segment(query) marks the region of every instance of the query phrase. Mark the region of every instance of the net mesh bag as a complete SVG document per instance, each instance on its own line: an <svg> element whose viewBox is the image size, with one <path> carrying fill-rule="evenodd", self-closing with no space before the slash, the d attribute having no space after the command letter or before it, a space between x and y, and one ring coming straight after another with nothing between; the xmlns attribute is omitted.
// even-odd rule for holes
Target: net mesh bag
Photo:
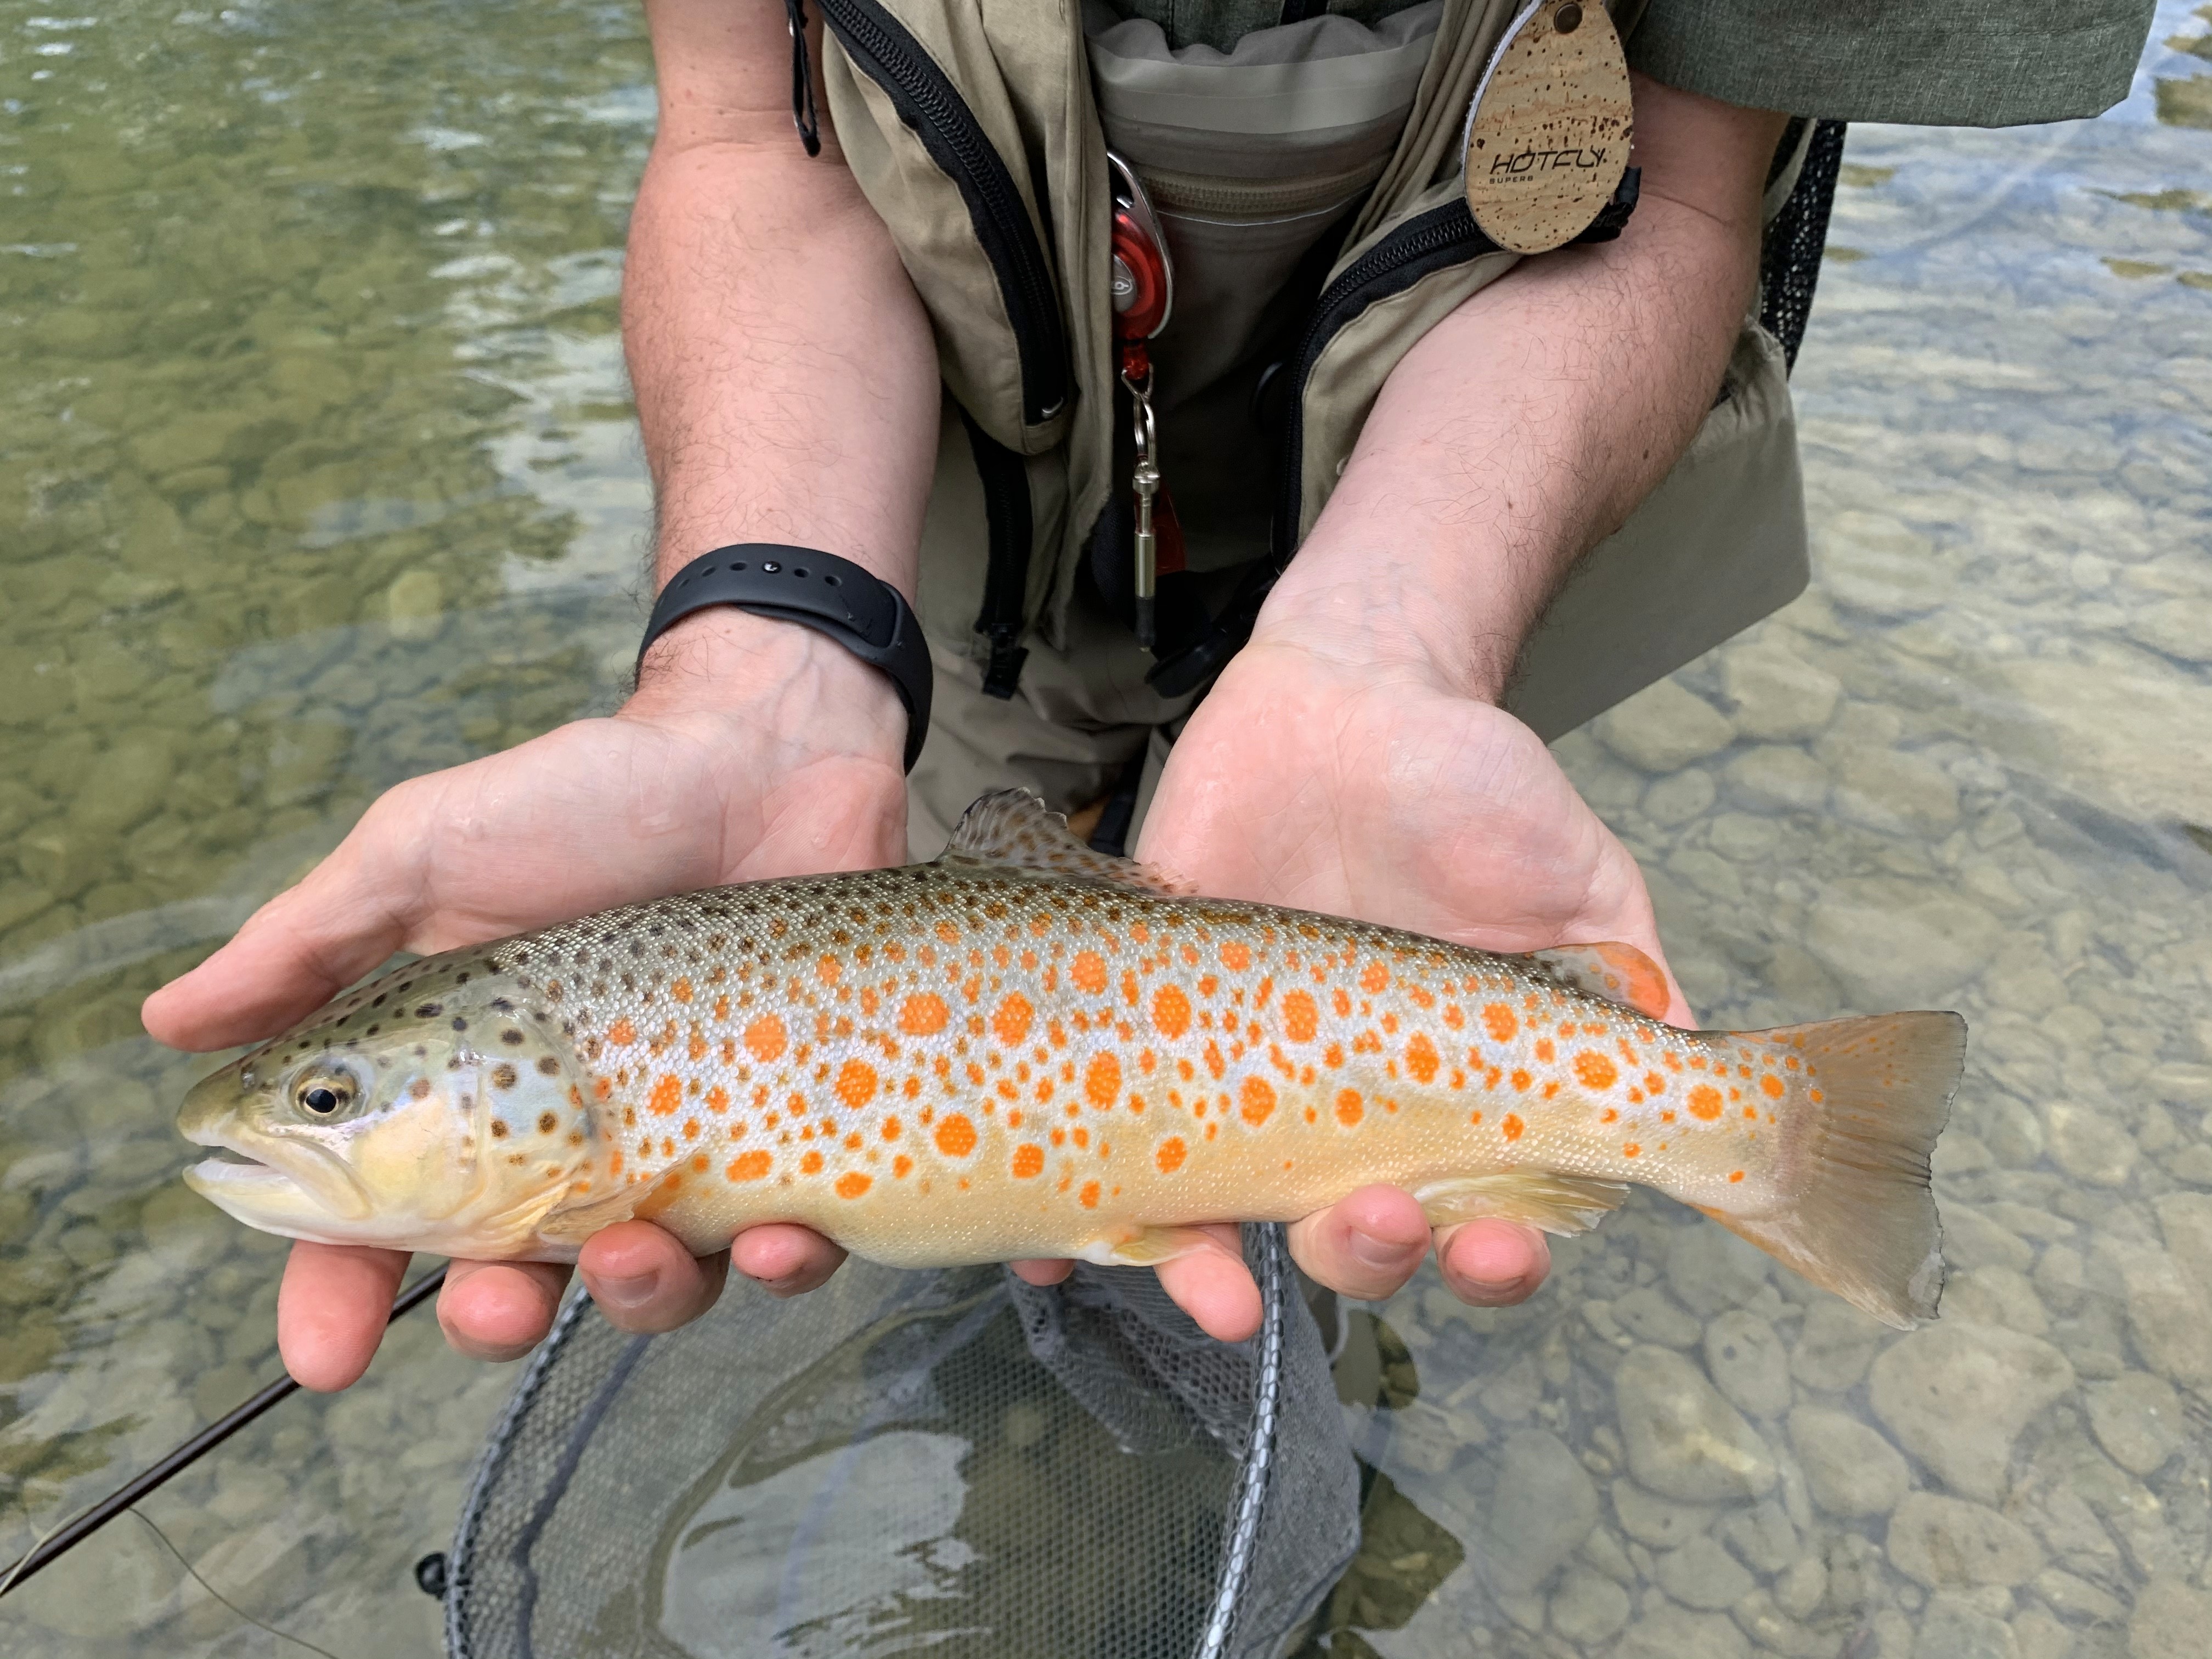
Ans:
<svg viewBox="0 0 2212 1659"><path fill-rule="evenodd" d="M1760 323L1783 346L1787 364L1793 368L1807 328L1823 256L1834 193L1839 175L1847 124L1838 121L1814 122L1791 197L1767 228L1763 242L1760 296Z"/></svg>
<svg viewBox="0 0 2212 1659"><path fill-rule="evenodd" d="M1263 1329L1242 1345L1212 1342L1163 1296L1151 1271L1081 1267L1063 1286L1033 1288L996 1267L903 1273L852 1261L823 1289L786 1302L734 1283L714 1314L658 1338L626 1337L577 1297L529 1368L487 1446L449 1554L447 1638L453 1659L720 1659L720 1656L1020 1656L1020 1659L1263 1659L1290 1646L1358 1547L1359 1480L1322 1341L1274 1227L1246 1228L1245 1251L1264 1291Z"/></svg>

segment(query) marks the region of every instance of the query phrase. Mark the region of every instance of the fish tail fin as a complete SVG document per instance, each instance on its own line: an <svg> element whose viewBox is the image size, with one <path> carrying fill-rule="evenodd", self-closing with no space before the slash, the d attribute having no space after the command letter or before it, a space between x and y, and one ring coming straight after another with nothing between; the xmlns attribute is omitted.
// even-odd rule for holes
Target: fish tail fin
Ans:
<svg viewBox="0 0 2212 1659"><path fill-rule="evenodd" d="M1779 1127L1784 1141L1779 1162L1785 1200L1776 1209L1752 1218L1706 1211L1712 1218L1820 1285L1891 1326L1905 1329L1935 1316L1944 1279L1939 1220L1930 1187L1930 1159L1962 1073L1966 1025L1954 1012L1912 1012L1784 1028L1761 1034L1763 1040L1797 1054L1809 1075Z"/></svg>

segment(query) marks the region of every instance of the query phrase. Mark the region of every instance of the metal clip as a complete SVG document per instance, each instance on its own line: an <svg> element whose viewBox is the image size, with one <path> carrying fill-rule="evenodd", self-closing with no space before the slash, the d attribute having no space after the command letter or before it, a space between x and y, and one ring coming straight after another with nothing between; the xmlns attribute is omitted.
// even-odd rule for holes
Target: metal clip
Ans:
<svg viewBox="0 0 2212 1659"><path fill-rule="evenodd" d="M1133 585L1136 638L1139 646L1149 651L1156 645L1157 538L1154 525L1154 501L1161 484L1161 474L1155 459L1157 435L1151 398L1152 372L1148 360L1143 365L1141 380L1134 377L1126 363L1120 378L1132 398L1133 447L1136 459L1131 482L1135 498Z"/></svg>

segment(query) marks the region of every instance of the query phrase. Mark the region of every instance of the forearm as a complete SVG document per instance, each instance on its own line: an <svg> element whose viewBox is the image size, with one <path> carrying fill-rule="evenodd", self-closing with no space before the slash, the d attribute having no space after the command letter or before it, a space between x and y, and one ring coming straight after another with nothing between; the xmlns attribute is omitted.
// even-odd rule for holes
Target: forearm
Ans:
<svg viewBox="0 0 2212 1659"><path fill-rule="evenodd" d="M702 552L735 541L771 541L823 549L859 562L910 595L936 445L939 392L930 326L887 233L847 168L824 113L822 154L807 157L792 125L788 46L782 6L766 0L647 0L659 76L659 126L632 217L623 296L624 343L656 500L655 585ZM817 634L724 607L695 614L664 635L644 665L641 703L758 707L772 696L781 726L866 727L868 745L887 742L895 762L905 722L886 678Z"/></svg>
<svg viewBox="0 0 2212 1659"><path fill-rule="evenodd" d="M1503 694L1522 642L1576 561L1620 524L1680 456L1711 405L1757 281L1759 188L1782 120L1638 82L1638 162L1645 168L1641 203L1619 240L1532 258L1468 301L1417 344L1388 380L1336 490L1261 618L1261 632L1366 660L1401 654L1464 694L1496 702Z"/></svg>

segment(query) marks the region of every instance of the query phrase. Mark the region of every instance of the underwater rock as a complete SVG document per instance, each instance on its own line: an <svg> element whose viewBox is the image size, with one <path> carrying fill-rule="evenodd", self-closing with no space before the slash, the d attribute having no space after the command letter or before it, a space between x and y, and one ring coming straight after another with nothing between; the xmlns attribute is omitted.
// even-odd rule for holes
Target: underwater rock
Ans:
<svg viewBox="0 0 2212 1659"><path fill-rule="evenodd" d="M1671 1349L1645 1345L1626 1355L1613 1378L1620 1427L1632 1473L1641 1485L1662 1496L1692 1504L1762 1496L1774 1486L1778 1473L1771 1454L1756 1431L1712 1386L1692 1364Z"/></svg>
<svg viewBox="0 0 2212 1659"><path fill-rule="evenodd" d="M1656 1550L1675 1549L1708 1528L1717 1511L1711 1506L1680 1504L1657 1496L1625 1478L1613 1483L1612 1495L1615 1514L1622 1530L1632 1539Z"/></svg>
<svg viewBox="0 0 2212 1659"><path fill-rule="evenodd" d="M2117 1187L2125 1184L2137 1160L2138 1150L2133 1139L2115 1122L2110 1111L2100 1105L2082 1104L2059 1100L2048 1103L2045 1114L2048 1146L2052 1160L2070 1176L2095 1186Z"/></svg>
<svg viewBox="0 0 2212 1659"><path fill-rule="evenodd" d="M1705 1328L1704 1351L1707 1369L1718 1389L1736 1407L1754 1417L1771 1416L1789 1407L1792 1398L1788 1356L1780 1338L1769 1322L1747 1310L1737 1310L1720 1315Z"/></svg>
<svg viewBox="0 0 2212 1659"><path fill-rule="evenodd" d="M1842 687L1834 676L1777 644L1762 643L1728 651L1721 665L1724 693L1736 704L1733 717L1736 729L1745 736L1779 742L1808 738L1821 731L1833 715Z"/></svg>
<svg viewBox="0 0 2212 1659"><path fill-rule="evenodd" d="M2087 1390L2089 1423L2099 1443L2116 1462L2137 1475L2148 1475L2161 1467L2189 1442L2188 1426L2179 1396L2165 1380L2147 1372L2131 1371L2110 1382L2094 1384Z"/></svg>
<svg viewBox="0 0 2212 1659"><path fill-rule="evenodd" d="M1954 1595L1939 1595L1931 1598L1922 1616L1917 1650L1945 1659L2018 1659L2017 1645L2008 1625L1975 1607L1970 1600Z"/></svg>
<svg viewBox="0 0 2212 1659"><path fill-rule="evenodd" d="M1588 1648L1609 1640L1626 1625L1632 1609L1628 1593L1619 1584L1584 1565L1577 1563L1568 1567L1550 1601L1549 1614L1552 1629L1568 1640Z"/></svg>
<svg viewBox="0 0 2212 1659"><path fill-rule="evenodd" d="M1905 1460L1877 1431L1844 1412L1810 1405L1798 1407L1789 1417L1790 1437L1803 1468L1813 1502L1824 1512L1846 1518L1886 1514L1896 1507L1910 1486L1910 1471Z"/></svg>
<svg viewBox="0 0 2212 1659"><path fill-rule="evenodd" d="M1932 610L1949 597L1951 585L1943 574L1949 567L1937 556L1933 541L1892 515L1847 509L1832 515L1822 524L1817 562L1822 588L1847 607L1884 620L1902 620Z"/></svg>
<svg viewBox="0 0 2212 1659"><path fill-rule="evenodd" d="M1891 1334L1887 1327L1838 1299L1823 1296L1808 1304L1790 1355L1791 1376L1800 1383L1810 1389L1838 1391L1852 1387L1863 1376L1874 1356Z"/></svg>
<svg viewBox="0 0 2212 1659"><path fill-rule="evenodd" d="M1599 718L1593 727L1601 741L1620 757L1649 774L1667 774L1723 750L1735 738L1732 723L1710 703L1670 678L1650 686Z"/></svg>
<svg viewBox="0 0 2212 1659"><path fill-rule="evenodd" d="M1906 1577L1933 1590L1988 1584L2016 1585L2027 1581L2044 1565L2041 1547L2026 1528L1980 1504L1925 1492L1907 1494L1890 1518L1887 1547L1890 1563Z"/></svg>
<svg viewBox="0 0 2212 1659"><path fill-rule="evenodd" d="M1539 1429L1516 1430L1506 1441L1500 1459L1496 1495L1483 1526L1482 1559L1493 1583L1502 1593L1526 1595L1538 1589L1588 1537L1598 1520L1599 1501L1594 1484L1572 1450L1556 1436Z"/></svg>
<svg viewBox="0 0 2212 1659"><path fill-rule="evenodd" d="M1826 769L1802 749L1770 744L1753 748L1731 759L1723 774L1732 793L1749 805L1769 811L1818 810L1826 801L1829 786Z"/></svg>
<svg viewBox="0 0 2212 1659"><path fill-rule="evenodd" d="M2192 1588L2177 1577L2155 1578L2138 1593L2128 1630L2128 1659L2202 1659L2208 1631L2212 1631L2212 1594Z"/></svg>
<svg viewBox="0 0 2212 1659"><path fill-rule="evenodd" d="M1611 1304L1611 1316L1619 1327L1638 1340L1675 1348L1688 1348L1698 1342L1702 1332L1698 1322L1656 1286L1643 1286L1626 1292Z"/></svg>
<svg viewBox="0 0 2212 1659"><path fill-rule="evenodd" d="M1661 1587L1677 1601L1705 1611L1724 1611L1755 1588L1755 1580L1715 1538L1705 1536L1693 1539L1681 1547L1658 1557L1654 1574Z"/></svg>
<svg viewBox="0 0 2212 1659"><path fill-rule="evenodd" d="M2074 1370L2062 1352L2049 1343L1996 1327L1948 1320L1906 1335L1885 1351L1871 1367L1870 1401L1874 1413L1894 1439L1955 1491L1992 1503L2003 1494L2014 1443L2028 1421L2075 1384Z"/></svg>

